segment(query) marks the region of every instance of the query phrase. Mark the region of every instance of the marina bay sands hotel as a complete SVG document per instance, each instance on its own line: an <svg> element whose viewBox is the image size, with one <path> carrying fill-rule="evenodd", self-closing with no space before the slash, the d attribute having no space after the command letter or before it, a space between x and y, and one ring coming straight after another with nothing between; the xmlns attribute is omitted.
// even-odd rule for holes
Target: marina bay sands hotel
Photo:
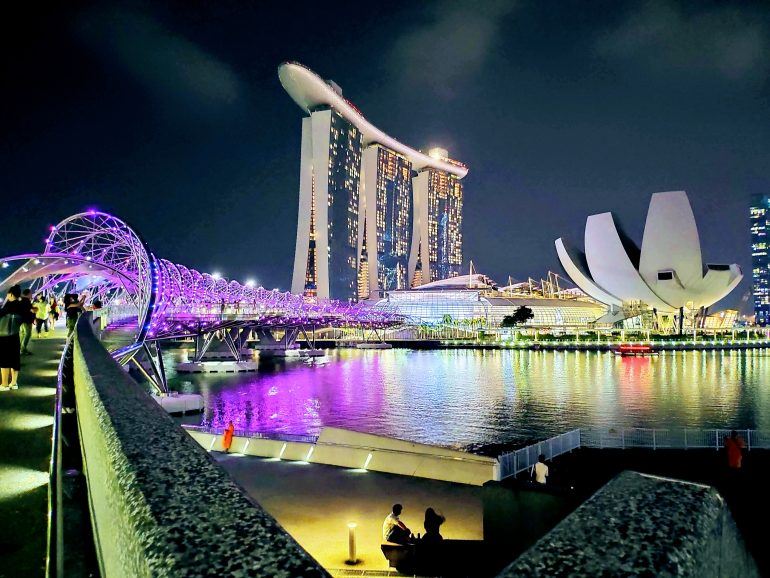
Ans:
<svg viewBox="0 0 770 578"><path fill-rule="evenodd" d="M468 170L464 165L448 158L447 150L433 149L426 154L402 144L368 122L355 106L343 97L339 86L297 63L284 63L278 69L280 81L293 100L309 115L302 120L301 154L299 188L299 212L291 292L312 297L346 300L375 299L388 290L405 289L428 282L458 276L462 263L462 235L463 179Z"/></svg>

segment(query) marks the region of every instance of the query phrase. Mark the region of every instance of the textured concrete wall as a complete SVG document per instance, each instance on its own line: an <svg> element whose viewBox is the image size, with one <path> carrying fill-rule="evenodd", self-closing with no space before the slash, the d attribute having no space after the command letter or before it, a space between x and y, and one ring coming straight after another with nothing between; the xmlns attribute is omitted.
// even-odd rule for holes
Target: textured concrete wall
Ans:
<svg viewBox="0 0 770 578"><path fill-rule="evenodd" d="M305 461L350 468L366 468L370 470L473 485L482 485L498 476L498 464L496 459L471 454L464 452L336 428L324 428L316 444L234 437L230 452L263 457L280 457L285 460ZM222 451L222 436L190 431L193 438L205 449Z"/></svg>
<svg viewBox="0 0 770 578"><path fill-rule="evenodd" d="M625 471L601 489L501 573L500 577L593 576L675 576L699 578L734 577L753 577L759 575L755 563L747 551L725 502L714 488L707 486Z"/></svg>
<svg viewBox="0 0 770 578"><path fill-rule="evenodd" d="M134 382L115 363L91 333L84 318L78 327L74 358L74 370L77 408L96 544L103 576L107 578L119 576L145 577L240 576L291 577L328 575L263 509L249 499L239 486Z"/></svg>

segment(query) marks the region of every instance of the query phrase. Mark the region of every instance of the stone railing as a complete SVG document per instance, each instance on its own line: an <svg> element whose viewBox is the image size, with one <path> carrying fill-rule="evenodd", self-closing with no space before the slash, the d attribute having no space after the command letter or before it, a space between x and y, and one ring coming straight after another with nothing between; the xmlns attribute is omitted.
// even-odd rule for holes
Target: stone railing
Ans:
<svg viewBox="0 0 770 578"><path fill-rule="evenodd" d="M556 576L661 576L702 577L734 576L757 577L759 573L755 563L746 548L725 502L713 487L626 471L607 484L504 570L498 578L532 578Z"/></svg>
<svg viewBox="0 0 770 578"><path fill-rule="evenodd" d="M86 473L96 549L102 576L173 577L196 576L260 576L303 577L328 575L258 504L254 503L234 481L117 365L94 336L85 316L78 325L74 347L73 368L84 468Z"/></svg>

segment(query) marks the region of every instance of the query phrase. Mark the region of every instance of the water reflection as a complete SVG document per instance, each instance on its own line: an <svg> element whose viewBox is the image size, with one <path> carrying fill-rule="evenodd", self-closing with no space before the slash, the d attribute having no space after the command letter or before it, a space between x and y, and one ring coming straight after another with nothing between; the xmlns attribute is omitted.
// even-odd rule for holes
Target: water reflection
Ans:
<svg viewBox="0 0 770 578"><path fill-rule="evenodd" d="M770 377L770 358L764 351L670 352L647 358L621 358L608 353L571 352L459 350L427 351L402 350L366 351L343 349L329 352L328 363L309 363L297 360L262 362L259 373L171 376L172 388L204 395L207 411L194 421L223 427L231 419L238 428L316 434L325 424L430 443L459 446L510 441L551 435L575 427L590 425L721 427L770 427L770 396L765 385Z"/></svg>

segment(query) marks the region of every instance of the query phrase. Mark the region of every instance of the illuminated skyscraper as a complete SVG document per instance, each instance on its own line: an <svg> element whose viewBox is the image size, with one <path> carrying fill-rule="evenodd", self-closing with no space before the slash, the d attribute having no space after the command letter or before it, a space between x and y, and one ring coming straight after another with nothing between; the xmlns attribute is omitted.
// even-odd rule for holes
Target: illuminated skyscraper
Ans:
<svg viewBox="0 0 770 578"><path fill-rule="evenodd" d="M758 196L753 197L750 209L750 216L752 252L752 288L754 304L755 321L758 325L765 326L770 323L770 259L768 255L768 229L770 229L770 196Z"/></svg>
<svg viewBox="0 0 770 578"><path fill-rule="evenodd" d="M375 254L377 263L376 276L370 272L369 283L369 294L372 298L381 296L383 291L408 288L408 266L413 228L412 174L411 163L405 156L378 144L373 144L366 148L363 155L364 188L366 192L366 231L370 258L373 259Z"/></svg>
<svg viewBox="0 0 770 578"><path fill-rule="evenodd" d="M446 157L448 153L427 155L404 145L370 124L352 104L343 97L341 89L331 81L325 81L304 66L294 63L284 63L279 68L279 79L292 98L309 116L303 119L300 173L299 214L291 292L311 297L350 300L379 298L384 291L409 288L413 284L418 260L421 264L421 277L425 282L458 275L462 262L462 178L468 173L465 166ZM364 237L366 237L367 263L362 263Z"/></svg>
<svg viewBox="0 0 770 578"><path fill-rule="evenodd" d="M423 278L425 283L458 276L462 265L462 227L463 189L461 180L458 176L449 172L427 167L416 175L413 180L414 191L418 207L418 224L415 245L419 247L419 256L423 271ZM445 149L434 149L429 153L432 157L451 162ZM415 271L417 253L413 257L415 265L410 264L410 271Z"/></svg>

